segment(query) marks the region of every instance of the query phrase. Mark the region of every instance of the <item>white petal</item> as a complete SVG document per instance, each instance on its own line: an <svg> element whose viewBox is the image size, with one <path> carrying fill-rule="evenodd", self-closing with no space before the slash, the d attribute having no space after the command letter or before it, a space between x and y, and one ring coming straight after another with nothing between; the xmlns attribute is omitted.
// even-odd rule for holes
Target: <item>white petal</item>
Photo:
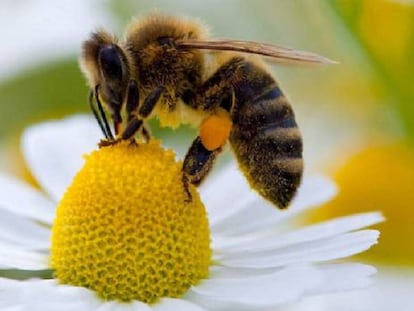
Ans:
<svg viewBox="0 0 414 311"><path fill-rule="evenodd" d="M113 301L109 301L111 302L106 302L101 305L97 310L98 311L111 311L118 310L118 303Z"/></svg>
<svg viewBox="0 0 414 311"><path fill-rule="evenodd" d="M235 237L219 237L213 240L213 249L219 253L251 251L257 251L269 249L273 249L286 246L293 244L332 237L344 233L356 230L376 224L383 221L384 219L381 213L373 212L371 213L365 213L342 217L337 218L316 224L307 226L300 229L290 230L285 233L277 234L272 231L268 231L263 234L259 234L243 235Z"/></svg>
<svg viewBox="0 0 414 311"><path fill-rule="evenodd" d="M159 303L157 303L151 306L153 311L171 311L175 310L184 311L207 311L207 310L191 302L182 299L166 298L162 298Z"/></svg>
<svg viewBox="0 0 414 311"><path fill-rule="evenodd" d="M20 306L22 311L50 311L61 310L65 311L96 310L101 303L92 291L81 287L66 286L57 284L55 280L31 280L15 282L12 286L5 286L0 278L0 309L7 307Z"/></svg>
<svg viewBox="0 0 414 311"><path fill-rule="evenodd" d="M12 306L10 307L3 308L0 310L5 311L24 311L24 308L21 306Z"/></svg>
<svg viewBox="0 0 414 311"><path fill-rule="evenodd" d="M255 202L258 196L255 192L250 189L241 173L237 168L236 165L229 165L216 174L207 179L205 183L201 186L200 193L204 203L208 211L210 223L213 227L220 223L224 220L231 217L236 214L247 205Z"/></svg>
<svg viewBox="0 0 414 311"><path fill-rule="evenodd" d="M280 267L274 268L253 268L235 267L221 266L223 265L217 266L211 266L210 269L209 278L213 279L216 278L243 278L251 276L257 276L268 275L273 273L279 269L281 269Z"/></svg>
<svg viewBox="0 0 414 311"><path fill-rule="evenodd" d="M308 294L317 294L335 292L343 291L365 287L372 283L372 279L368 278L377 272L377 271L374 267L367 265L355 263L347 263L343 264L324 264L317 267L323 272L325 281L321 283L318 287L310 290Z"/></svg>
<svg viewBox="0 0 414 311"><path fill-rule="evenodd" d="M63 311L75 311L84 310L93 311L97 309L96 303L87 301L77 301L54 303L52 304L45 302L36 301L30 305L25 304L25 308L20 310L29 311L58 311L56 310Z"/></svg>
<svg viewBox="0 0 414 311"><path fill-rule="evenodd" d="M388 311L392 310L405 311L410 311L414 310L414 299L413 295L414 289L414 272L413 268L389 267L384 266L376 277L374 283L370 287L363 290L343 292L327 295L316 296L304 301L298 305L294 305L290 311L309 311L309 302L315 308L311 310L360 311Z"/></svg>
<svg viewBox="0 0 414 311"><path fill-rule="evenodd" d="M52 121L32 126L24 134L22 140L22 146L25 158L33 174L49 195L56 201L61 198L65 190L71 182L73 177L83 164L82 155L96 149L96 145L101 135L98 127L91 117L84 116L77 116L58 121Z"/></svg>
<svg viewBox="0 0 414 311"><path fill-rule="evenodd" d="M210 309L219 310L274 310L275 306L288 303L307 295L312 295L341 290L347 290L359 288L370 283L370 276L377 271L370 266L358 264L326 264L316 266L300 265L292 266L282 269L278 269L265 275L253 276L246 276L240 275L235 278L229 278L226 272L217 274L210 277L210 279L202 282L197 286L191 288L187 298Z"/></svg>
<svg viewBox="0 0 414 311"><path fill-rule="evenodd" d="M220 274L211 277L212 279L203 282L199 285L191 289L187 298L208 308L216 310L274 310L275 306L288 303L298 299L304 296L320 294L329 292L355 289L363 287L371 283L370 276L376 272L374 268L370 266L358 264L325 264L316 266L293 266L283 269L279 269L270 273L258 277L250 276L246 277L240 276L236 278L228 278L228 273Z"/></svg>
<svg viewBox="0 0 414 311"><path fill-rule="evenodd" d="M110 301L111 302L106 302L104 303L99 307L98 311L151 311L151 308L145 303L138 301L134 301L126 303Z"/></svg>
<svg viewBox="0 0 414 311"><path fill-rule="evenodd" d="M134 301L127 304L122 305L125 309L122 308L117 310L124 311L151 311L151 308L146 304L142 302L138 301ZM122 307L121 303L120 306Z"/></svg>
<svg viewBox="0 0 414 311"><path fill-rule="evenodd" d="M211 279L203 281L198 285L191 288L187 298L208 308L216 310L260 310L295 300L302 296L305 292L320 285L323 279L321 273L313 266L291 266L268 275L264 275L256 277L252 277L229 279Z"/></svg>
<svg viewBox="0 0 414 311"><path fill-rule="evenodd" d="M17 280L5 278L0 277L0 292L6 288L8 288L9 289L18 287L21 282Z"/></svg>
<svg viewBox="0 0 414 311"><path fill-rule="evenodd" d="M138 301L134 301L129 303L115 302L105 302L98 298L94 292L86 288L67 285L59 285L56 280L36 280L19 281L4 279L0 278L0 308L2 311L4 306L12 307L15 305L21 305L23 311L49 311L62 310L66 311L92 310L107 311L111 310L118 311L151 311L151 308L146 304Z"/></svg>
<svg viewBox="0 0 414 311"><path fill-rule="evenodd" d="M0 244L0 266L4 266L9 268L13 268L27 270L42 270L49 269L48 262L48 255L38 252L26 250L16 249L7 246L7 248Z"/></svg>
<svg viewBox="0 0 414 311"><path fill-rule="evenodd" d="M256 193L256 199L246 199L246 195L238 194L239 198L243 199L245 203L236 203L243 205L230 215L225 215L211 222L212 232L216 235L238 235L251 232L255 232L272 227L280 227L281 222L291 218L304 210L321 204L327 201L336 194L336 188L332 181L322 176L315 176L309 177L305 176L302 184L296 196L288 210L279 210L269 203L262 201ZM218 190L216 196L221 196L222 191Z"/></svg>
<svg viewBox="0 0 414 311"><path fill-rule="evenodd" d="M5 210L0 209L0 241L4 240L7 241L13 242L18 245L22 245L31 249L48 249L50 244L50 230L47 228L32 221Z"/></svg>
<svg viewBox="0 0 414 311"><path fill-rule="evenodd" d="M252 251L228 252L219 254L215 260L219 261L221 265L233 267L264 268L276 267L295 263L314 262L332 260L350 256L364 251L377 242L379 234L377 230L364 230L355 232L344 234L330 238L307 242L294 244L283 247L261 251Z"/></svg>
<svg viewBox="0 0 414 311"><path fill-rule="evenodd" d="M51 224L53 220L55 209L55 204L44 195L30 186L11 177L0 174L0 209L8 210L27 218L31 218L47 224Z"/></svg>

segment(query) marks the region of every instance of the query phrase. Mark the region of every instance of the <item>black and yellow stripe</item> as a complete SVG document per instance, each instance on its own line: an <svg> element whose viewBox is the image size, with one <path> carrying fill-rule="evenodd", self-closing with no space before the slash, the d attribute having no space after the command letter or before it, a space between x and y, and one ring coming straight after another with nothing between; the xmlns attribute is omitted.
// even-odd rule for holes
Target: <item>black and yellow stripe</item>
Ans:
<svg viewBox="0 0 414 311"><path fill-rule="evenodd" d="M255 189L265 198L280 208L286 208L294 196L301 181L303 170L303 163L302 154L303 148L301 135L295 120L294 112L280 89L271 75L253 64L255 63L247 63L243 66L246 70L243 80L237 81L234 85L236 104L232 115L233 125L230 141L241 168L251 186Z"/></svg>

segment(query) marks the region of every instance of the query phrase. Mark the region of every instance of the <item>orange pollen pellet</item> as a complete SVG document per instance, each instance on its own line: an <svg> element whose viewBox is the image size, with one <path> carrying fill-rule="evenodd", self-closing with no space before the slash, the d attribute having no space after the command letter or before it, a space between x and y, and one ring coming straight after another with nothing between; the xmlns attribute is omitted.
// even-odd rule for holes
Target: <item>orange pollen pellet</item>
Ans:
<svg viewBox="0 0 414 311"><path fill-rule="evenodd" d="M217 113L209 116L205 119L203 121L200 128L200 138L203 144L206 149L211 151L221 147L225 144L229 137L232 126L232 122L230 117L228 113L224 111L220 111Z"/></svg>

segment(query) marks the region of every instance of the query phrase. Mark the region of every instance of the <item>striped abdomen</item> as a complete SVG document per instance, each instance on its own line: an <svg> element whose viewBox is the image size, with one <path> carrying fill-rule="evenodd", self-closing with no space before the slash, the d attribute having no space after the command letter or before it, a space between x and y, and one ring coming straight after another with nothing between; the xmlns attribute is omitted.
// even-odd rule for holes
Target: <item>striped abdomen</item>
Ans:
<svg viewBox="0 0 414 311"><path fill-rule="evenodd" d="M293 110L275 81L270 75L251 63L245 63L247 72L244 79L235 84L235 93L236 101L232 116L233 120L233 127L230 139L231 144L242 170L252 187L256 190L266 199L281 208L287 208L296 192L301 180L303 170L302 149L302 142L301 135L296 123Z"/></svg>

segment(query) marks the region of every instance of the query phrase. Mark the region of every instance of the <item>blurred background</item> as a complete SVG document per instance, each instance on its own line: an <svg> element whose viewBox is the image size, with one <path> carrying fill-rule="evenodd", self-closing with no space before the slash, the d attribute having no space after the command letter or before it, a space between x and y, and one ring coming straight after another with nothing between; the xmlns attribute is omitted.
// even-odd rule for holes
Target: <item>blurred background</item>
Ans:
<svg viewBox="0 0 414 311"><path fill-rule="evenodd" d="M33 123L53 118L59 118L75 113L88 113L86 82L79 70L77 61L81 43L93 29L102 27L122 37L124 27L135 17L142 16L154 10L199 18L211 27L211 32L214 37L244 39L279 44L316 52L338 61L338 65L316 67L272 66L280 85L293 104L304 137L306 168L309 173L318 172L331 176L338 184L339 194L332 202L303 217L302 222L307 223L335 216L374 210L382 211L388 221L378 226L382 233L380 244L356 260L377 264L379 271L373 287L359 292L311 298L291 307L292 310L391 310L414 310L414 299L411 294L414 290L414 65L414 0L313 0L200 1L76 0L0 0L0 36L3 40L0 49L0 164L2 171L29 178L19 151L19 137L24 128ZM183 153L194 135L194 130L186 128L173 132L159 127L156 121L151 121L153 132Z"/></svg>

